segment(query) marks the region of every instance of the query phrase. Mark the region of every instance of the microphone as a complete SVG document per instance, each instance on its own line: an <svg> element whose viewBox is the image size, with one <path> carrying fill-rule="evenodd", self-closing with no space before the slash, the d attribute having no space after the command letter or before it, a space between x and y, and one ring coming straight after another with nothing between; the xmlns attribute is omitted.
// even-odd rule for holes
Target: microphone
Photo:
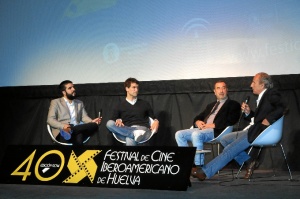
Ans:
<svg viewBox="0 0 300 199"><path fill-rule="evenodd" d="M238 131L239 129L239 127L241 119L244 113L244 110L242 110L240 117L238 121L237 128ZM250 96L247 96L244 102L246 104L248 104L250 99Z"/></svg>
<svg viewBox="0 0 300 199"><path fill-rule="evenodd" d="M245 101L243 102L246 104L248 104L250 97L251 96L247 96ZM241 112L244 113L244 111Z"/></svg>
<svg viewBox="0 0 300 199"><path fill-rule="evenodd" d="M98 118L101 119L102 117L102 109L100 109L98 113ZM101 123L97 124L100 125L100 124Z"/></svg>
<svg viewBox="0 0 300 199"><path fill-rule="evenodd" d="M102 109L100 109L100 111L98 113L98 118L101 118L102 116Z"/></svg>

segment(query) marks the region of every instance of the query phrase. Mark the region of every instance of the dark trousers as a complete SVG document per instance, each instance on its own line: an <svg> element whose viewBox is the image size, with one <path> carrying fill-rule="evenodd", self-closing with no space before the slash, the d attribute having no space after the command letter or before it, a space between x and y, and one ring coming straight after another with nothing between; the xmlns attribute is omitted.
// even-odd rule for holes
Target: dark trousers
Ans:
<svg viewBox="0 0 300 199"><path fill-rule="evenodd" d="M84 140L98 130L98 126L96 123L92 122L88 123L78 125L71 127L71 129L73 132L71 136L71 139L67 141L65 140L63 139L65 138L60 137L60 141L65 142L70 142L74 144L72 145L83 145Z"/></svg>

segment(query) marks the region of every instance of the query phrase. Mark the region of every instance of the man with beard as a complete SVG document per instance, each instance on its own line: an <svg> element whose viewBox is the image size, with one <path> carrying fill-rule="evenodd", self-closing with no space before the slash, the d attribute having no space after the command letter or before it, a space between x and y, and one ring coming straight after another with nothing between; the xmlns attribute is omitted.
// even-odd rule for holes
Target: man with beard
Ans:
<svg viewBox="0 0 300 199"><path fill-rule="evenodd" d="M60 133L60 141L65 142L70 142L74 145L83 145L84 140L98 129L98 126L101 122L101 118L97 118L93 120L89 117L84 107L83 102L75 98L76 94L75 89L73 84L71 80L66 80L61 82L59 86L59 90L61 91L63 96L59 98L52 100L50 105L48 114L47 123L51 126L54 137L57 137Z"/></svg>

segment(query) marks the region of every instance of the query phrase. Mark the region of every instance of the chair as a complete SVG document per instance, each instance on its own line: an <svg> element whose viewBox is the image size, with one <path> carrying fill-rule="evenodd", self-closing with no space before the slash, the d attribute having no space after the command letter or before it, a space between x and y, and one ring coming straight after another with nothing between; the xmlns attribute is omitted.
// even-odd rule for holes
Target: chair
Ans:
<svg viewBox="0 0 300 199"><path fill-rule="evenodd" d="M139 144L145 143L146 142L151 139L152 136L156 133L157 133L157 130L152 130L151 133L151 135L145 140L139 142ZM114 133L112 133L116 140L124 144L126 144L126 141L125 140L121 138L117 135ZM149 125L151 126L153 124L154 120L150 117L149 118Z"/></svg>
<svg viewBox="0 0 300 199"><path fill-rule="evenodd" d="M47 129L50 136L53 142L58 144L67 146L71 146L74 144L70 143L67 143L58 141L54 136L52 132L51 126L48 124L47 125ZM90 136L86 138L83 143L86 143L90 138Z"/></svg>
<svg viewBox="0 0 300 199"><path fill-rule="evenodd" d="M213 145L217 144L218 156L220 153L220 141L222 137L232 132L233 130L233 126L227 126L217 137L208 142L205 142L211 144L211 150L197 150L196 153L203 153L205 155L206 153L210 153L212 150L213 154L213 157L215 157L214 151L213 148L214 148ZM192 125L191 129L194 128ZM218 175L220 172L221 171L218 171Z"/></svg>
<svg viewBox="0 0 300 199"><path fill-rule="evenodd" d="M250 145L251 147L248 153L249 154L254 146L256 147L260 147L260 149L258 155L260 154L262 148L265 147L276 146L278 143L281 147L282 153L284 157L285 161L286 164L289 172L290 178L289 180L292 180L292 176L290 168L288 164L286 156L282 145L280 142L281 138L282 138L283 128L283 124L284 116L283 116L271 125L269 126L262 132L260 134ZM244 164L245 163L243 163L240 168L237 174L236 173L236 178L237 178ZM272 156L271 157L272 164L274 175L275 177L275 170L274 168Z"/></svg>
<svg viewBox="0 0 300 199"><path fill-rule="evenodd" d="M232 132L233 130L233 126L227 126L217 137L208 142L205 142L212 145L216 144L217 144L218 150L218 156L220 153L220 141L222 137ZM211 150L197 150L196 153L207 153L212 151L213 153L213 157L215 157L214 151L213 149L213 145L211 148ZM190 129L194 128L193 125Z"/></svg>
<svg viewBox="0 0 300 199"><path fill-rule="evenodd" d="M217 144L217 155L221 154L220 153L220 141L222 137L232 132L233 130L233 126L227 126L221 133L221 134L209 142L207 143L213 144L211 145L216 144ZM215 157L213 148L212 146L213 156L214 157Z"/></svg>

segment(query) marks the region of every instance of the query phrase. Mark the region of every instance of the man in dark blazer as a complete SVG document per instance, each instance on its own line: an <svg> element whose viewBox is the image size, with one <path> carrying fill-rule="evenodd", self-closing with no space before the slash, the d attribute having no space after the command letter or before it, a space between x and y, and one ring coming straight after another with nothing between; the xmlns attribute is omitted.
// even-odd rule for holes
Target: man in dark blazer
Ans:
<svg viewBox="0 0 300 199"><path fill-rule="evenodd" d="M193 146L197 148L197 150L203 150L203 146L205 142L209 142L215 137L216 137L228 126L234 125L238 121L240 114L240 104L237 102L228 98L227 93L228 91L226 83L223 81L217 81L214 86L214 92L216 96L217 100L211 103L206 106L205 110L195 117L193 121L193 124L195 128L182 130L176 132L175 137L177 143L179 147L188 146L188 141L192 142ZM201 167L204 163L204 155L202 154L196 153L194 163L195 164L192 171L197 170L197 167Z"/></svg>
<svg viewBox="0 0 300 199"><path fill-rule="evenodd" d="M268 74L264 73L259 73L254 76L251 86L254 94L258 96L257 103L257 107L255 111L251 111L247 104L243 103L241 107L246 116L245 119L251 120L251 124L250 128L242 131L234 132L225 136L221 140L221 144L225 147L222 153L207 164L202 167L202 169L198 169L194 174L200 180L204 180L207 178L211 178L215 173L221 169L226 165L233 159L237 161L240 165L244 162L248 160L250 157L245 151L259 134L270 125L272 124L282 116L285 110L285 106L283 102L282 98L280 94L277 90L273 89L273 84L271 78Z"/></svg>
<svg viewBox="0 0 300 199"><path fill-rule="evenodd" d="M60 133L60 140L63 142L70 142L76 145L82 145L85 138L98 129L98 125L101 121L101 118L97 118L93 120L89 117L85 109L82 101L75 99L76 94L74 85L71 80L66 80L61 82L59 86L59 90L61 91L63 96L60 98L55 99L51 101L50 105L47 119L47 123L51 126L54 137L57 137Z"/></svg>

